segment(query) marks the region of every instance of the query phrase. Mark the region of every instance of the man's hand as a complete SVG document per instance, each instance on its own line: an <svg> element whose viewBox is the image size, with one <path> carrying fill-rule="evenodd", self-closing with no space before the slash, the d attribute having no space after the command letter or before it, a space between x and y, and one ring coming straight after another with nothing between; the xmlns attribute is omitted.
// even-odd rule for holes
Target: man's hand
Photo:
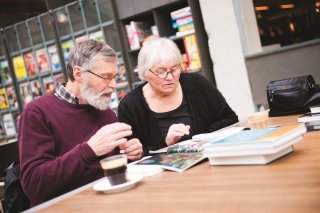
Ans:
<svg viewBox="0 0 320 213"><path fill-rule="evenodd" d="M119 146L120 149L124 151L124 152L127 156L129 160L139 160L142 156L143 152L142 145L139 140L140 139L134 138L124 143Z"/></svg>
<svg viewBox="0 0 320 213"><path fill-rule="evenodd" d="M167 145L169 146L174 144L180 140L182 136L191 134L190 133L189 130L190 130L190 126L189 125L185 125L181 123L179 124L175 124L171 125L169 129L165 140Z"/></svg>
<svg viewBox="0 0 320 213"><path fill-rule="evenodd" d="M127 141L126 137L131 135L132 133L131 126L128 125L124 123L120 123L118 122L112 124L106 125L102 127L89 139L88 144L97 156L100 156L110 152L116 148L117 147L127 142Z"/></svg>

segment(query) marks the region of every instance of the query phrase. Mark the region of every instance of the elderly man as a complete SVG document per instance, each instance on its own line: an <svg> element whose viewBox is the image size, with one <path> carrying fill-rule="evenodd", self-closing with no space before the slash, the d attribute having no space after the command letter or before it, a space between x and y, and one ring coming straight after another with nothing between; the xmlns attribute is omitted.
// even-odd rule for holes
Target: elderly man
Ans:
<svg viewBox="0 0 320 213"><path fill-rule="evenodd" d="M104 176L99 162L101 158L119 153L119 148L124 151L130 160L136 160L141 158L143 152L141 142L137 139L125 139L132 134L131 127L126 124L117 122L116 114L108 108L109 101L116 86L117 67L115 51L104 42L93 40L88 40L78 44L72 49L67 66L68 80L67 84L58 84L56 91L38 98L26 105L20 119L19 138L21 181L24 192L30 200L30 205L33 206L93 181Z"/></svg>

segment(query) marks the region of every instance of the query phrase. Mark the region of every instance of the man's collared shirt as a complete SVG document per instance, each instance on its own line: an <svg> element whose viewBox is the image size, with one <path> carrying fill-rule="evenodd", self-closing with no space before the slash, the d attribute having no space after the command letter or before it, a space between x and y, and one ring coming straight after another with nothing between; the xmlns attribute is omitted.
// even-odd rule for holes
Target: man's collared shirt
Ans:
<svg viewBox="0 0 320 213"><path fill-rule="evenodd" d="M79 100L75 95L68 91L67 90L65 87L66 84L64 83L59 83L58 82L57 87L54 94L56 96L62 100L66 101L73 104L77 104L77 105L79 104Z"/></svg>

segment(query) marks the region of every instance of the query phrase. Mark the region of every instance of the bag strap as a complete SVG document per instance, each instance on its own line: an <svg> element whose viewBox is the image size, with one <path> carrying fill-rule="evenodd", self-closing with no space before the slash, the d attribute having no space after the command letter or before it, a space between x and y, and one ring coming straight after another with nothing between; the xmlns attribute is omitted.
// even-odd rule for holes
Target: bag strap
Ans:
<svg viewBox="0 0 320 213"><path fill-rule="evenodd" d="M303 105L306 106L310 103L318 98L320 98L320 92L319 92L315 94L311 97L310 96L309 100Z"/></svg>

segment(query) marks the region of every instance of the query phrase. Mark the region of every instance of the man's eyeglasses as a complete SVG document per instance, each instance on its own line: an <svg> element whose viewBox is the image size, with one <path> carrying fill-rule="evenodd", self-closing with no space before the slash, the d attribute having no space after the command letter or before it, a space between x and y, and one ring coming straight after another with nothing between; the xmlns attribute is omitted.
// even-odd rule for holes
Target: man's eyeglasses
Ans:
<svg viewBox="0 0 320 213"><path fill-rule="evenodd" d="M164 68L159 69L155 72L154 72L150 69L148 70L159 78L162 79L166 79L169 73L171 73L172 76L175 77L179 76L182 70L181 66L176 67L172 68L167 72L166 70L168 69L162 69Z"/></svg>
<svg viewBox="0 0 320 213"><path fill-rule="evenodd" d="M114 76L110 77L104 77L95 73L90 70L84 70L84 72L88 72L102 79L103 79L104 82L109 83L113 80L117 81L119 76L118 74Z"/></svg>

